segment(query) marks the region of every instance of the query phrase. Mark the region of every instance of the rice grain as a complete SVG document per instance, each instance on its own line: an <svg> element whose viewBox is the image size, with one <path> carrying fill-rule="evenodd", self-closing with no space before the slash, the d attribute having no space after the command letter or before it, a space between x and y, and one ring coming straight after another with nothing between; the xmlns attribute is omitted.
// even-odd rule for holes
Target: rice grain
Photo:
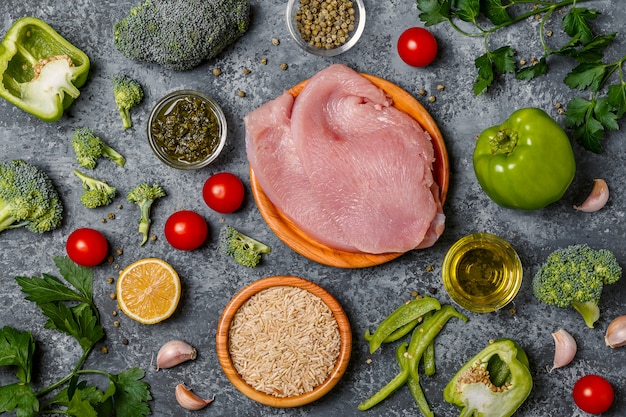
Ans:
<svg viewBox="0 0 626 417"><path fill-rule="evenodd" d="M278 397L288 397L300 395L311 391L325 381L334 367L339 356L341 339L337 322L331 310L319 297L304 289L287 286L279 286L266 289L254 295L242 305L234 315L229 334L229 351L235 369L248 384L258 391Z"/></svg>

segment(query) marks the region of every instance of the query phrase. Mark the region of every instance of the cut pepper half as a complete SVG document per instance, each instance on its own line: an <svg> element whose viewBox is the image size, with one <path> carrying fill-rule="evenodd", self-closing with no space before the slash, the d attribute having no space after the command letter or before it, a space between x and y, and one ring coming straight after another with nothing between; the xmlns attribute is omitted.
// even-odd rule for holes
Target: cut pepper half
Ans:
<svg viewBox="0 0 626 417"><path fill-rule="evenodd" d="M74 46L46 23L36 17L23 17L15 22L7 32L0 46L0 73L2 77L0 85L0 96L21 109L47 122L57 121L80 94L79 89L87 80L91 61L86 54Z"/></svg>

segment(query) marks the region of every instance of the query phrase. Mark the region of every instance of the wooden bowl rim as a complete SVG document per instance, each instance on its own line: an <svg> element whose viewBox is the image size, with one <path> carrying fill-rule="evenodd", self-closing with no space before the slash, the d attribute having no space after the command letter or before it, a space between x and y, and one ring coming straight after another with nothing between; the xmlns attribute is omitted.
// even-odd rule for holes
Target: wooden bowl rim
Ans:
<svg viewBox="0 0 626 417"><path fill-rule="evenodd" d="M395 259L404 253L373 254L357 252L348 252L333 248L313 240L279 210L264 193L251 166L249 172L252 193L260 213L270 228L280 240L293 250L308 259L324 265L342 268L361 268L379 265ZM392 97L395 107L413 117L431 137L435 153L433 172L436 181L439 186L441 204L445 204L449 183L449 164L448 155L444 140L437 124L425 108L411 95L402 88L391 82L373 75L362 73L361 74ZM296 97L308 83L308 78L294 86L287 91Z"/></svg>
<svg viewBox="0 0 626 417"><path fill-rule="evenodd" d="M329 392L339 381L345 372L350 360L352 349L352 336L349 319L340 303L327 291L319 285L303 278L287 275L285 276L273 276L261 279L249 284L242 289L232 298L223 311L218 324L216 338L216 347L218 359L224 373L231 383L242 393L249 398L265 405L281 408L296 407L310 403L320 398ZM266 289L280 286L289 286L304 289L317 296L330 308L337 322L341 339L341 345L339 355L335 366L326 380L312 391L298 396L280 398L258 391L246 383L236 370L230 357L229 348L229 331L234 315L242 305L254 295Z"/></svg>

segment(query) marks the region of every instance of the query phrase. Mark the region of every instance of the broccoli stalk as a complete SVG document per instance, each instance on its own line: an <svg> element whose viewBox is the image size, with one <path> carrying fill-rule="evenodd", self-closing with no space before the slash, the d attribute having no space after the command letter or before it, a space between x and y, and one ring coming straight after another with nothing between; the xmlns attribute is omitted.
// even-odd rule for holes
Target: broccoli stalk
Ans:
<svg viewBox="0 0 626 417"><path fill-rule="evenodd" d="M33 165L21 160L15 160L0 164L0 232L7 229L25 227L31 231L39 233L52 230L58 227L62 220L63 206L57 191L46 173Z"/></svg>
<svg viewBox="0 0 626 417"><path fill-rule="evenodd" d="M562 308L573 307L582 317L587 327L592 328L600 316L599 302L604 285L613 284L621 278L622 269L612 251L604 249L595 250L585 244L580 244L558 249L549 255L547 259L533 278L532 284L534 293L538 300L550 305L555 305Z"/></svg>
<svg viewBox="0 0 626 417"><path fill-rule="evenodd" d="M129 202L137 204L140 208L141 216L138 229L143 238L140 244L141 246L145 244L148 239L148 236L151 223L151 219L150 215L151 207L156 199L166 196L165 192L160 185L156 184L150 186L146 183L141 183L128 193L127 198Z"/></svg>
<svg viewBox="0 0 626 417"><path fill-rule="evenodd" d="M80 166L90 169L95 168L98 158L103 157L107 157L121 167L124 167L126 160L122 155L108 145L101 139L93 134L92 130L88 128L77 128L73 136L72 145L76 155L76 159Z"/></svg>
<svg viewBox="0 0 626 417"><path fill-rule="evenodd" d="M220 247L223 253L232 257L235 261L244 266L252 268L258 265L261 260L261 255L270 253L272 248L238 231L230 225L224 225L221 230L219 237Z"/></svg>
<svg viewBox="0 0 626 417"><path fill-rule="evenodd" d="M123 128L126 129L132 127L132 120L130 114L130 110L137 105L143 100L144 94L143 88L141 86L137 81L123 74L118 74L113 77L113 89L115 102L123 123Z"/></svg>
<svg viewBox="0 0 626 417"><path fill-rule="evenodd" d="M81 203L88 208L94 208L107 205L111 203L116 194L116 188L109 185L105 182L87 175L75 169L72 171L82 182L84 191L80 199Z"/></svg>

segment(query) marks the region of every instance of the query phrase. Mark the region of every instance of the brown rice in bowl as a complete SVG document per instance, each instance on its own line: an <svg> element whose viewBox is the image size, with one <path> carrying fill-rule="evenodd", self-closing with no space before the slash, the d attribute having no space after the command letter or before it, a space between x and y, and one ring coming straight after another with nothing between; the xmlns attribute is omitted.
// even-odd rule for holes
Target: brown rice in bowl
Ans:
<svg viewBox="0 0 626 417"><path fill-rule="evenodd" d="M246 287L236 295L223 312L218 328L217 337L218 358L227 377L244 395L264 404L277 407L294 407L314 401L328 392L338 381L345 371L351 352L351 335L349 323L342 308L330 294L316 284L298 277L282 276L262 279Z"/></svg>

